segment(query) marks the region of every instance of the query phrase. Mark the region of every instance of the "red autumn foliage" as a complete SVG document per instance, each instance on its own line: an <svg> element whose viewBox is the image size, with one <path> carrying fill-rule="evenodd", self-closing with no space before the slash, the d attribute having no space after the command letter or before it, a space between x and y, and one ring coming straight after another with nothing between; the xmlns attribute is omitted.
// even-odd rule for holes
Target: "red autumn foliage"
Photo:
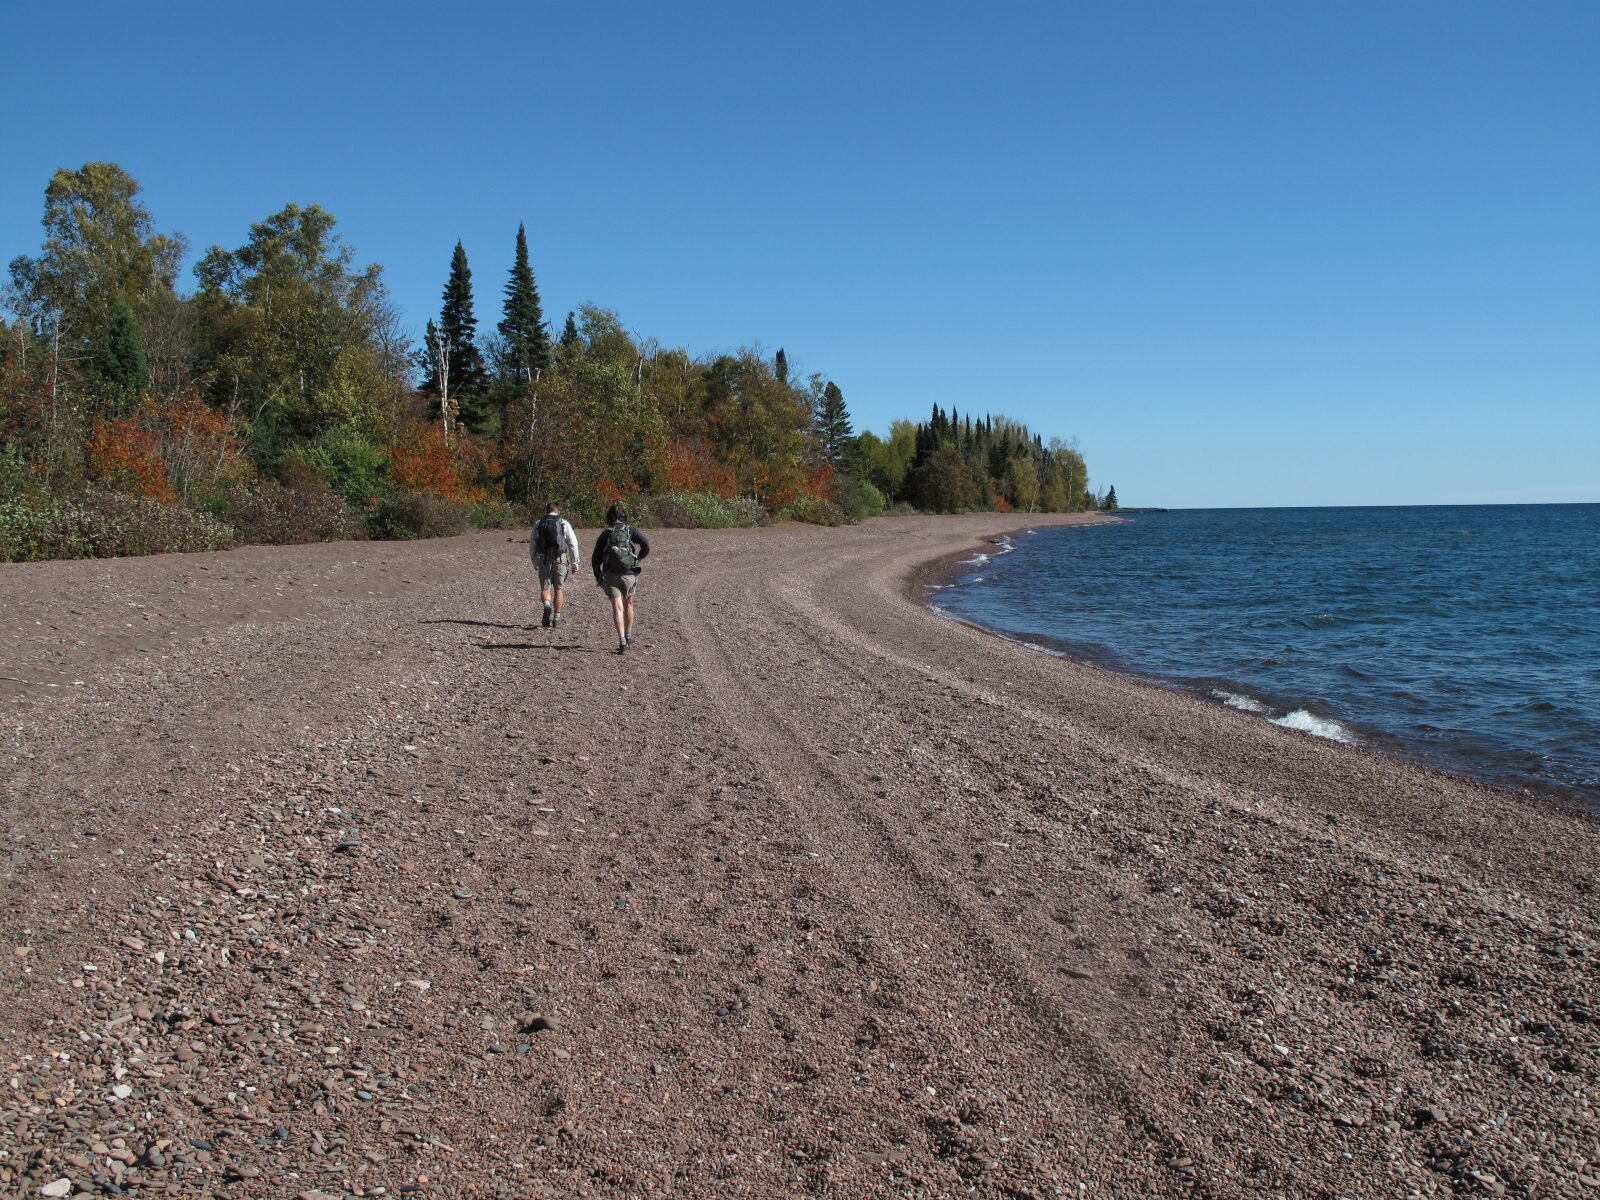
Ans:
<svg viewBox="0 0 1600 1200"><path fill-rule="evenodd" d="M489 492L484 483L498 472L498 461L495 449L488 441L458 433L450 447L445 445L441 427L435 423L410 425L389 447L391 476L405 491L434 494L463 503L475 503L488 498Z"/></svg>
<svg viewBox="0 0 1600 1200"><path fill-rule="evenodd" d="M126 495L171 502L176 499L176 491L162 453L162 442L156 431L147 427L142 416L135 415L116 419L97 418L85 448L86 466L91 477Z"/></svg>
<svg viewBox="0 0 1600 1200"><path fill-rule="evenodd" d="M737 482L733 470L718 459L714 449L708 442L698 438L675 439L666 446L664 457L664 467L667 490L695 493L711 493L727 499L737 494Z"/></svg>

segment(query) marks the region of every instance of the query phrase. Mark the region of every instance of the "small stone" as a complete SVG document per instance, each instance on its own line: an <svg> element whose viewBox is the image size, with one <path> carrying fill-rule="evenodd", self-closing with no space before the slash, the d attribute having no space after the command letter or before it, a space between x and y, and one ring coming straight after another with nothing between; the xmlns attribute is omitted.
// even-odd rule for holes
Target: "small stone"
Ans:
<svg viewBox="0 0 1600 1200"><path fill-rule="evenodd" d="M506 1045L499 1043L493 1043L488 1047L489 1053L497 1055L508 1053L509 1049Z"/></svg>
<svg viewBox="0 0 1600 1200"><path fill-rule="evenodd" d="M40 1190L40 1195L48 1197L68 1197L73 1191L72 1181L66 1177L61 1177L43 1186Z"/></svg>

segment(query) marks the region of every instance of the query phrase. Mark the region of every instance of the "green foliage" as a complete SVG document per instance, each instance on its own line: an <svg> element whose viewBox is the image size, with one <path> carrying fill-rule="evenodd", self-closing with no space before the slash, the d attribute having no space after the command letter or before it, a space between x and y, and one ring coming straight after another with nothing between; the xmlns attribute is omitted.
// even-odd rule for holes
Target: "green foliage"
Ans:
<svg viewBox="0 0 1600 1200"><path fill-rule="evenodd" d="M869 481L853 475L845 475L836 479L837 504L851 524L867 518L882 515L887 505L881 492Z"/></svg>
<svg viewBox="0 0 1600 1200"><path fill-rule="evenodd" d="M380 539L397 540L455 536L466 531L469 524L468 508L459 503L431 493L404 493L381 500L370 514L369 525L373 536Z"/></svg>
<svg viewBox="0 0 1600 1200"><path fill-rule="evenodd" d="M359 432L346 425L325 430L313 440L295 445L284 456L286 466L302 468L314 474L347 502L358 507L366 507L390 490L387 474L389 456Z"/></svg>
<svg viewBox="0 0 1600 1200"><path fill-rule="evenodd" d="M109 328L93 354L92 369L115 411L122 412L135 405L148 380L149 374L147 362L132 313L125 299L118 295Z"/></svg>
<svg viewBox="0 0 1600 1200"><path fill-rule="evenodd" d="M214 246L198 263L197 334L203 346L196 365L209 380L214 404L241 413L254 429L271 431L280 427L297 436L314 436L330 424L379 424L391 393L386 374L395 369L396 319L376 264L358 272L353 269L354 253L334 232L335 218L318 206L290 205L252 227L247 245L230 252Z"/></svg>
<svg viewBox="0 0 1600 1200"><path fill-rule="evenodd" d="M835 382L829 381L822 388L815 412L816 433L823 459L837 468L843 464L854 440L852 427L842 392Z"/></svg>
<svg viewBox="0 0 1600 1200"><path fill-rule="evenodd" d="M472 528L487 530L522 528L532 525L527 511L503 500L484 500L471 505L467 512L467 520Z"/></svg>
<svg viewBox="0 0 1600 1200"><path fill-rule="evenodd" d="M666 528L718 528L753 527L767 524L770 518L759 504L744 498L730 500L708 493L671 492L637 499L629 503L629 510L638 524Z"/></svg>
<svg viewBox="0 0 1600 1200"><path fill-rule="evenodd" d="M41 497L32 502L22 500L0 501L0 561L19 562L88 557L105 558L224 549L234 544L235 530L212 515L166 503L109 493L88 493L75 498Z"/></svg>
<svg viewBox="0 0 1600 1200"><path fill-rule="evenodd" d="M825 526L836 526L853 523L840 506L828 501L801 495L776 515L778 520L787 520Z"/></svg>
<svg viewBox="0 0 1600 1200"><path fill-rule="evenodd" d="M114 163L90 162L77 170L57 169L45 190L44 239L38 258L17 257L9 266L17 310L39 329L59 326L75 353L102 345L120 306L137 316L153 293L172 290L184 249L181 239L154 234L151 216L138 199L139 183Z"/></svg>
<svg viewBox="0 0 1600 1200"><path fill-rule="evenodd" d="M1102 506L1105 511L1113 511L1117 510L1119 506L1114 486L1110 486L1103 501Z"/></svg>
<svg viewBox="0 0 1600 1200"><path fill-rule="evenodd" d="M504 316L497 328L505 344L506 367L514 382L526 384L532 380L534 371L549 367L551 359L551 346L534 275L530 263L524 225L518 224L514 262L505 291Z"/></svg>

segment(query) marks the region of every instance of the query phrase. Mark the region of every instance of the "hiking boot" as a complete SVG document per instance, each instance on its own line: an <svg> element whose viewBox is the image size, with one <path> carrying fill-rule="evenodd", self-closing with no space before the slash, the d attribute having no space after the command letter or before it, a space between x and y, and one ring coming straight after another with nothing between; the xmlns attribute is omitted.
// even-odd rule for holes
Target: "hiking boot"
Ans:
<svg viewBox="0 0 1600 1200"><path fill-rule="evenodd" d="M545 606L543 610L541 622L542 627L546 628L550 628L552 624L552 610L550 606Z"/></svg>
<svg viewBox="0 0 1600 1200"><path fill-rule="evenodd" d="M615 652L619 655L623 655L626 651L628 644L626 637L620 640Z"/></svg>
<svg viewBox="0 0 1600 1200"><path fill-rule="evenodd" d="M550 622L551 627L559 627L561 623L561 612L554 612L551 617Z"/></svg>

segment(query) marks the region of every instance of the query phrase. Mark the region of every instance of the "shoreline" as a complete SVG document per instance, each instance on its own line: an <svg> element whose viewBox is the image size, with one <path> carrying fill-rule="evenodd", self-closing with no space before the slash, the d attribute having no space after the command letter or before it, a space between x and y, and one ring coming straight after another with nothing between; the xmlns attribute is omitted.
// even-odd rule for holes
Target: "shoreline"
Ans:
<svg viewBox="0 0 1600 1200"><path fill-rule="evenodd" d="M32 574L17 628L56 616L47 652L84 685L15 709L0 772L11 854L0 862L0 1054L19 1087L0 1090L1 1191L32 1195L56 1180L243 1198L261 1190L425 1196L1049 1196L1448 1196L1498 1183L1512 1194L1568 1194L1600 1178L1600 1027L1592 998L1600 992L1600 828L1522 797L1308 737L1105 670L1049 656L927 611L910 588L934 564L1019 525L1014 513L869 522L859 527L656 532L639 593L640 640L623 658L606 653L608 614L592 587L574 590L561 632L540 630L525 545L482 537L409 544L387 563L392 590L314 600L353 572L351 548L284 548L261 558L268 577L169 591L190 564L121 559L86 606L75 567ZM93 639L95 622L160 602L165 658Z"/></svg>
<svg viewBox="0 0 1600 1200"><path fill-rule="evenodd" d="M1581 818L1600 821L1600 799L1557 783L1520 779L1485 768L1474 772L1469 762L1415 748L1393 733L1342 717L1337 723L1351 731L1355 738L1349 741L1283 725L1265 713L1247 709L1237 709L1256 719L1298 733L1302 736L1341 744L1450 778L1494 788L1516 796L1529 797ZM964 550L947 554L919 571L907 580L907 596L946 619L1039 654L1098 670L1218 707L1234 709L1203 683L1143 671L1122 663L1109 653L1097 655L1065 643L1047 634L1022 635L1001 630L939 608L935 602L938 591L953 586L972 564ZM991 546L1036 526L1028 525L986 539ZM1083 525L1109 523L1117 518L1083 521Z"/></svg>

